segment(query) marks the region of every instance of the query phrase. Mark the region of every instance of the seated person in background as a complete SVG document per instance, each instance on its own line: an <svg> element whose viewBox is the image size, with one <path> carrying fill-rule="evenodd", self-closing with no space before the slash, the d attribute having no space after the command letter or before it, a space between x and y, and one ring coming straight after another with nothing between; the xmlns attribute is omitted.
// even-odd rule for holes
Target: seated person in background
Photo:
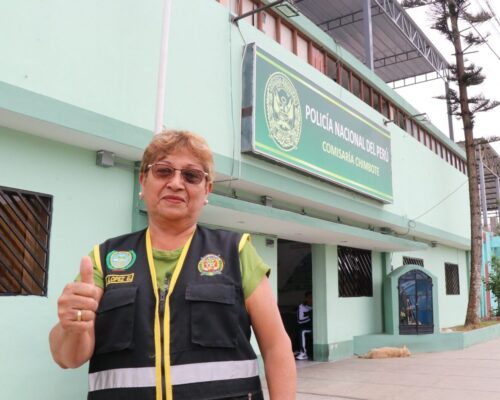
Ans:
<svg viewBox="0 0 500 400"><path fill-rule="evenodd" d="M300 352L294 357L299 360L306 360L309 358L307 354L306 341L306 333L312 334L312 293L313 292L309 291L305 293L304 301L298 306L297 313L297 321L298 325L297 334L297 340L299 351Z"/></svg>

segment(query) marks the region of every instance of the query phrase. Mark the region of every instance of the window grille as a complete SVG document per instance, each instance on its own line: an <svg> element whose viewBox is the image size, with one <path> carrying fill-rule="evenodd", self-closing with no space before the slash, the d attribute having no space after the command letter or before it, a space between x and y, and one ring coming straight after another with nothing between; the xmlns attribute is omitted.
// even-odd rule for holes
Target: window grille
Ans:
<svg viewBox="0 0 500 400"><path fill-rule="evenodd" d="M52 196L10 188L0 186L0 295L31 295L46 296L47 292L49 244L52 209Z"/></svg>
<svg viewBox="0 0 500 400"><path fill-rule="evenodd" d="M338 273L339 297L350 297L373 296L372 269L371 252L367 250L356 249L348 247L338 246Z"/></svg>
<svg viewBox="0 0 500 400"><path fill-rule="evenodd" d="M450 263L445 263L445 270L446 292L447 295L459 295L460 293L459 276L458 265Z"/></svg>
<svg viewBox="0 0 500 400"><path fill-rule="evenodd" d="M424 260L420 258L406 257L405 255L403 258L403 265L418 265L422 267L424 267Z"/></svg>

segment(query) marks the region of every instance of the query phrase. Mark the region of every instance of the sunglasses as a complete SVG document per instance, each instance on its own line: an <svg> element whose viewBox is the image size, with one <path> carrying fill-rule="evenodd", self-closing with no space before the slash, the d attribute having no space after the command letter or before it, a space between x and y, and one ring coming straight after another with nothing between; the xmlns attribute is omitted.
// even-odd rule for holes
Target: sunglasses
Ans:
<svg viewBox="0 0 500 400"><path fill-rule="evenodd" d="M181 176L184 182L191 184L200 184L203 180L209 174L204 171L198 169L192 168L178 169L166 164L160 163L156 163L152 164L149 164L146 169L146 172L151 170L153 176L157 179L164 180L168 180L173 178L176 171L180 171Z"/></svg>

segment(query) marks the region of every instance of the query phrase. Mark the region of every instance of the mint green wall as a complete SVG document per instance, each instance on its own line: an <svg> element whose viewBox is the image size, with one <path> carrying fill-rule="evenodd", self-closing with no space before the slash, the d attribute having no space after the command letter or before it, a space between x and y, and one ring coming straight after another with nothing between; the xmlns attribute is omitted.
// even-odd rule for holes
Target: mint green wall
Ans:
<svg viewBox="0 0 500 400"><path fill-rule="evenodd" d="M392 224L405 232L412 220L433 207L431 212L418 219L412 233L418 234L430 229L453 232L452 239L464 246L468 237L468 215L458 218L450 218L468 204L465 186L445 200L461 183L465 177L393 124L387 125L393 137L393 179L395 191L394 205L384 205L343 189L312 179L271 164L240 155L241 58L244 43L255 42L380 125L383 117L351 94L244 21L240 21L239 28L229 22L228 9L213 0L172 0L165 120L165 126L192 129L206 136L215 152L220 171L238 176L250 182L262 183L254 180L255 165L284 176L273 189L286 193L292 192L298 195L294 202L300 204L301 196L310 185L318 189L321 195L315 197L319 205L358 220ZM79 109L91 111L150 131L153 124L163 2L159 0L142 4L129 0L101 2L96 0L71 2L27 0L23 2L12 2L0 12L0 20L4 34L0 39L4 61L0 65L0 81L59 100ZM363 74L367 69L303 17L292 19L291 24L298 24L311 35L323 40L326 46ZM380 89L390 92L376 76L369 76L369 80ZM11 37L16 37L16 45L12 46ZM393 98L405 103L398 95ZM433 174L439 170L439 179Z"/></svg>
<svg viewBox="0 0 500 400"><path fill-rule="evenodd" d="M344 298L338 297L338 287L333 289L337 295L334 304L335 311L332 316L334 323L334 337L335 341L351 340L354 335L358 335L382 332L383 327L382 314L382 265L380 253L372 252L373 297L366 297ZM338 283L336 278L336 284Z"/></svg>
<svg viewBox="0 0 500 400"><path fill-rule="evenodd" d="M88 253L93 245L107 238L130 230L133 180L133 171L121 168L106 169L95 166L95 153L64 145L0 127L0 185L53 195L53 210L50 243L48 297L28 296L0 296L0 314L2 318L2 328L0 332L0 376L4 377L2 381L1 398L7 398L52 400L57 399L84 399L87 385L86 366L77 370L63 371L51 360L48 343L48 332L57 320L56 302L65 284L72 280L78 272L80 257Z"/></svg>
<svg viewBox="0 0 500 400"><path fill-rule="evenodd" d="M199 0L177 1L173 0L172 5L172 32L169 50L170 57L168 66L167 89L165 112L165 121L168 126L188 128L207 136L211 147L215 152L232 158L234 153L236 160L240 159L240 148L241 72L242 41L237 29L229 23L228 9L213 1ZM174 17L189 15L189 19Z"/></svg>
<svg viewBox="0 0 500 400"><path fill-rule="evenodd" d="M437 278L438 282L439 318L439 325L443 328L464 324L464 322L468 299L469 288L466 252L460 250L438 245L437 247L431 248L424 252L418 251L414 251L406 253L394 253L391 262L392 266L396 268L402 265L402 257L405 256L424 259L424 267ZM445 263L450 263L457 264L459 268L460 295L446 295Z"/></svg>
<svg viewBox="0 0 500 400"><path fill-rule="evenodd" d="M169 74L166 107L166 122L171 125L181 127L188 121L188 127L206 135L215 152L225 157L234 158L234 174L238 176L241 166L241 179L252 181L252 172L248 166L264 166L267 171L275 171L284 177L273 188L287 193L294 179L304 185L315 184L293 172L239 153L239 145L241 90L241 61L244 44L254 42L292 67L378 124L383 124L384 117L350 93L244 21L239 22L240 30L228 23L228 9L213 1L173 1L172 15L190 15L189 24L182 18L172 20L173 35L170 48L171 56L168 68ZM416 220L416 230L430 227L452 232L456 235L465 238L469 237L467 213L460 218L449 218L468 207L467 185L460 186L466 181L466 176L450 166L443 160L394 124L388 124L392 137L394 204L383 205L348 191L326 184L319 184L323 190L349 198L349 206L342 211L356 213L357 203L367 205L369 212L365 209L357 215L358 219L374 218L381 220L381 210L396 216L394 222L401 225L401 232L405 231L411 221L431 209L428 213ZM325 199L324 203L331 207L332 203ZM306 193L294 190L294 194Z"/></svg>
<svg viewBox="0 0 500 400"><path fill-rule="evenodd" d="M381 253L372 252L373 297L355 297L351 298L339 297L338 286L337 246L312 245L314 313L322 317L314 319L313 326L315 350L314 356L316 360L332 360L346 357L348 352L353 350L350 343L355 335L381 333L383 329L382 295L382 282L384 277Z"/></svg>
<svg viewBox="0 0 500 400"><path fill-rule="evenodd" d="M112 1L88 0L65 1L61 0L24 0L15 2L2 2L0 13L2 60L0 64L0 80L80 107L143 127L152 129L154 122L154 110L159 54L163 0L140 2L129 0Z"/></svg>
<svg viewBox="0 0 500 400"><path fill-rule="evenodd" d="M387 127L391 130L393 164L392 163L394 196L395 200L394 204L384 207L396 214L400 214L407 222L414 221L416 230L422 223L432 227L446 230L465 237L469 236L470 226L467 177L414 139L407 133L391 124Z"/></svg>
<svg viewBox="0 0 500 400"><path fill-rule="evenodd" d="M337 276L337 250L336 246L330 246L315 244L311 245L312 259L312 275L313 297L314 315L325 316L321 318L313 318L313 327L314 359L324 361L331 359L331 354L335 351L334 338L335 311L335 299L338 293Z"/></svg>

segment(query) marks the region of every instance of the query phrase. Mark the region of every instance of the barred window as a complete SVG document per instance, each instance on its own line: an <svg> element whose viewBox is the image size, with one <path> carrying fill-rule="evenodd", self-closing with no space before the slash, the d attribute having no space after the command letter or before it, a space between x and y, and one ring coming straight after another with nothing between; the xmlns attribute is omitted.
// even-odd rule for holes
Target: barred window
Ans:
<svg viewBox="0 0 500 400"><path fill-rule="evenodd" d="M458 265L450 263L445 263L445 270L446 292L447 295L459 295L460 293L459 276Z"/></svg>
<svg viewBox="0 0 500 400"><path fill-rule="evenodd" d="M418 265L422 267L424 267L424 260L420 258L406 257L405 255L403 258L403 265Z"/></svg>
<svg viewBox="0 0 500 400"><path fill-rule="evenodd" d="M46 296L47 291L49 244L52 209L52 196L10 188L0 186L0 295L31 295Z"/></svg>
<svg viewBox="0 0 500 400"><path fill-rule="evenodd" d="M371 251L347 247L338 246L338 271L339 297L350 297L373 296L372 271Z"/></svg>

